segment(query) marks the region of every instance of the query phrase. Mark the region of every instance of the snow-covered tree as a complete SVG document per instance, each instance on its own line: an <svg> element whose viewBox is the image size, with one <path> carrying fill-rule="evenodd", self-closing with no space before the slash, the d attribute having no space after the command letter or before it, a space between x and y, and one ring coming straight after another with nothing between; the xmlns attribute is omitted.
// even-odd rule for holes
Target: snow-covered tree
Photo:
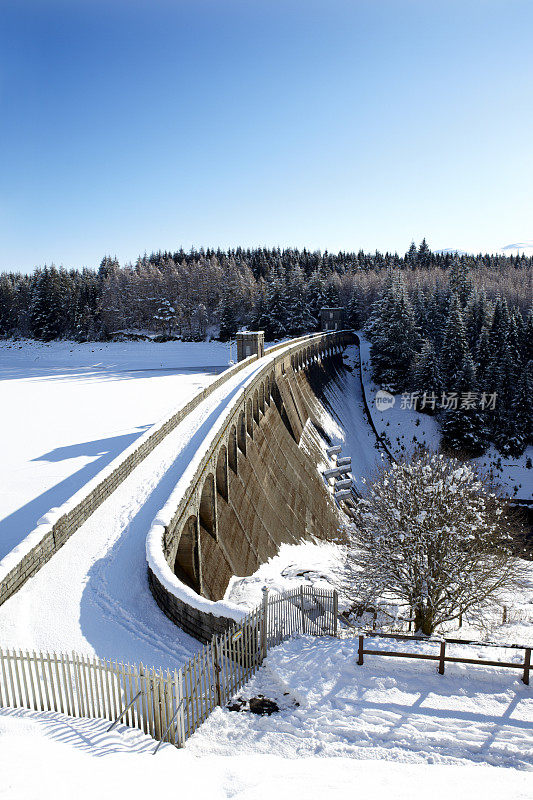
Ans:
<svg viewBox="0 0 533 800"><path fill-rule="evenodd" d="M442 445L445 450L462 454L468 457L480 456L485 450L487 441L487 432L484 411L480 403L477 387L475 367L471 355L466 355L457 378L450 390L457 396L449 396L450 407L444 410L442 422Z"/></svg>
<svg viewBox="0 0 533 800"><path fill-rule="evenodd" d="M362 327L366 316L366 304L364 295L358 287L354 287L347 306L346 313L346 324L347 328L352 328L358 330Z"/></svg>
<svg viewBox="0 0 533 800"><path fill-rule="evenodd" d="M309 310L306 298L306 277L302 269L297 264L287 275L287 332L293 335L300 335L314 330L314 321Z"/></svg>
<svg viewBox="0 0 533 800"><path fill-rule="evenodd" d="M440 356L441 364L441 372L445 391L453 391L460 370L469 353L468 345L463 318L460 301L457 295L452 295Z"/></svg>
<svg viewBox="0 0 533 800"><path fill-rule="evenodd" d="M432 258L432 254L430 249L427 243L424 237L419 246L417 254L417 269L429 269L431 266Z"/></svg>
<svg viewBox="0 0 533 800"><path fill-rule="evenodd" d="M398 603L414 614L415 628L428 636L441 624L457 618L463 613L479 607L488 599L496 599L500 593L521 585L523 574L521 563L513 554L513 522L503 501L489 491L471 466L440 454L419 454L382 472L366 491L357 505L354 524L351 529L347 560L349 578L347 590L355 602L374 606L380 600Z"/></svg>
<svg viewBox="0 0 533 800"><path fill-rule="evenodd" d="M394 392L401 391L407 387L413 360L419 341L413 311L404 286L397 276L391 283L383 298L376 303L366 329L371 342L371 353L373 376L374 381Z"/></svg>
<svg viewBox="0 0 533 800"><path fill-rule="evenodd" d="M508 444L509 452L514 455L520 455L524 450L526 446L533 443L533 361L530 361L528 365L524 368L516 386L512 403L511 414L514 421L514 427L513 438Z"/></svg>
<svg viewBox="0 0 533 800"><path fill-rule="evenodd" d="M154 319L156 326L160 328L165 333L170 337L172 334L172 329L176 319L176 311L169 299L163 299L158 306Z"/></svg>
<svg viewBox="0 0 533 800"><path fill-rule="evenodd" d="M425 339L420 354L416 357L413 368L413 375L411 384L413 391L418 393L419 399L417 406L419 410L429 414L435 413L442 388L442 382L440 374L440 365L433 344L429 341Z"/></svg>
<svg viewBox="0 0 533 800"><path fill-rule="evenodd" d="M455 256L450 269L450 289L458 298L462 307L466 305L472 292L472 284L469 278L467 265L464 257Z"/></svg>

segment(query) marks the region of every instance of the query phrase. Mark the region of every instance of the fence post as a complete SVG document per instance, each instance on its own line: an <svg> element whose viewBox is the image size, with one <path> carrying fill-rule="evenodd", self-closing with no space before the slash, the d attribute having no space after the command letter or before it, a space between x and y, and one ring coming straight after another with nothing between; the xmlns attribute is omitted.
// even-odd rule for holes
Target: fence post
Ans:
<svg viewBox="0 0 533 800"><path fill-rule="evenodd" d="M263 586L262 593L262 608L260 624L261 648L261 662L265 659L267 655L268 618L268 588Z"/></svg>
<svg viewBox="0 0 533 800"><path fill-rule="evenodd" d="M363 657L364 653L363 654L364 646L364 636L360 634L359 638L358 649L358 665L363 665L364 661Z"/></svg>
<svg viewBox="0 0 533 800"><path fill-rule="evenodd" d="M337 590L334 590L333 595L333 636L337 638L338 628L338 594Z"/></svg>
<svg viewBox="0 0 533 800"><path fill-rule="evenodd" d="M301 609L302 627L302 633L305 634L306 632L305 616L304 597L304 592L303 585L301 585L300 588L300 605Z"/></svg>
<svg viewBox="0 0 533 800"><path fill-rule="evenodd" d="M445 649L446 643L443 639L440 644L439 665L438 670L439 674L443 675L445 670Z"/></svg>
<svg viewBox="0 0 533 800"><path fill-rule="evenodd" d="M218 645L219 645L217 637L214 637L213 642L214 671L215 673L215 701L217 706L222 706L222 697L220 681L220 675L221 667L220 662Z"/></svg>
<svg viewBox="0 0 533 800"><path fill-rule="evenodd" d="M524 668L522 680L524 684L529 685L529 674L531 666L531 648L527 647L529 648L525 648Z"/></svg>

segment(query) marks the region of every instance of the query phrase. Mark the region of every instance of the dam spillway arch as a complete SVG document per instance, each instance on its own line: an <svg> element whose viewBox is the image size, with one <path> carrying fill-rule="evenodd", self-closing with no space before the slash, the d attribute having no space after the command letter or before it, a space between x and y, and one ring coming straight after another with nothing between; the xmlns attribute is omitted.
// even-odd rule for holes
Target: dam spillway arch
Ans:
<svg viewBox="0 0 533 800"><path fill-rule="evenodd" d="M184 630L202 641L207 641L243 615L242 610L222 600L231 577L249 575L276 553L283 542L297 542L310 537L324 538L334 534L339 524L337 511L316 467L319 456L314 462L309 452L310 441L303 450L300 445L308 420L314 420L319 404L306 378L306 370L313 365L325 367L328 360L354 341L351 332L335 332L305 337L275 348L279 353L266 352L263 366L244 386L212 435L196 468L187 483L175 491L153 524L147 540L148 577L153 596L165 614ZM191 571L192 555L197 559L196 572ZM191 530L196 538L191 545Z"/></svg>

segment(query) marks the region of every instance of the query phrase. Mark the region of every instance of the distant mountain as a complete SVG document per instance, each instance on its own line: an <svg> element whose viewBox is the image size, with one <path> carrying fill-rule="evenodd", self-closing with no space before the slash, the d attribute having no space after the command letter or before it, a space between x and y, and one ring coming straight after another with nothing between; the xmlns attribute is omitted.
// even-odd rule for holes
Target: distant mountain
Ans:
<svg viewBox="0 0 533 800"><path fill-rule="evenodd" d="M533 240L528 240L530 241L525 241L508 244L501 248L501 252L505 252L506 255L515 254L513 251L521 255L524 254L527 256L533 256Z"/></svg>

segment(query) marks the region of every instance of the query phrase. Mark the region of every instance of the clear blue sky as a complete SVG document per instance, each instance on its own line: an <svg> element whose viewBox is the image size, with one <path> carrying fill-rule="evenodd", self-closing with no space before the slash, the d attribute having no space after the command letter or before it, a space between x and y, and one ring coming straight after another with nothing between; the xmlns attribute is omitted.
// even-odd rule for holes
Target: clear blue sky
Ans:
<svg viewBox="0 0 533 800"><path fill-rule="evenodd" d="M533 240L533 2L529 0L325 0L101 1L3 0L0 4L0 168L0 269L29 269L45 263L96 267L105 253L117 254L122 263L150 250L213 246L293 245L319 249L406 250L411 240L426 236L432 248L455 247L468 250L495 250L511 241Z"/></svg>

